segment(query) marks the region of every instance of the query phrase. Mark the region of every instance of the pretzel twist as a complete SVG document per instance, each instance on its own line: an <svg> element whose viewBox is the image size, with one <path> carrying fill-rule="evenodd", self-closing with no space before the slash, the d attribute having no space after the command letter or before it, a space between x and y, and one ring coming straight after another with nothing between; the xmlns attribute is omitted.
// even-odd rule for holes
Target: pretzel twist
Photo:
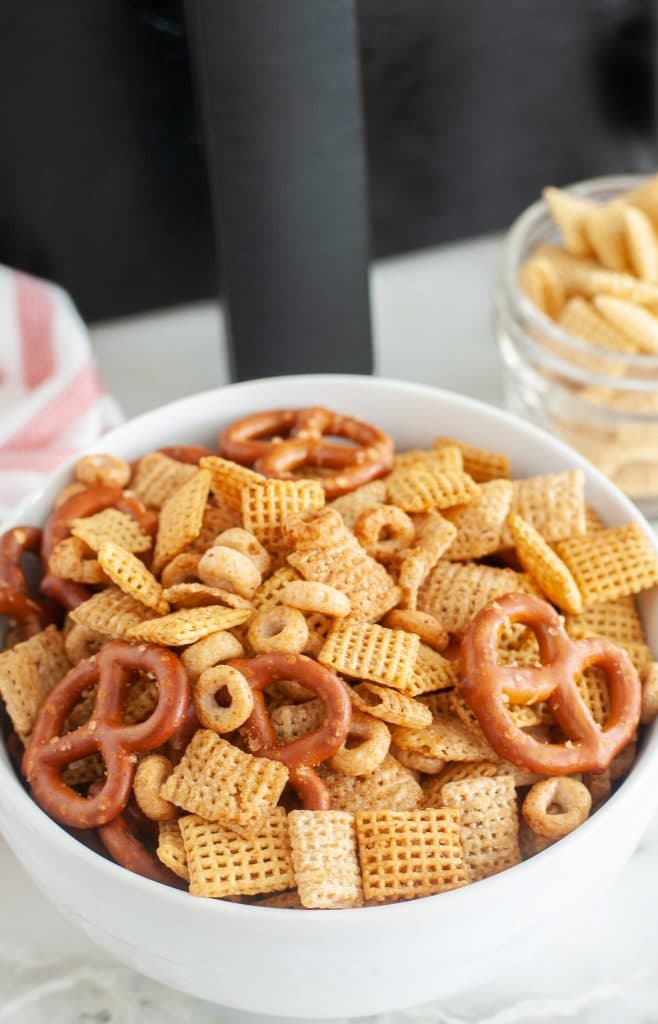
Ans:
<svg viewBox="0 0 658 1024"><path fill-rule="evenodd" d="M641 689L638 675L626 652L609 641L598 637L575 641L569 638L556 611L545 601L529 594L509 594L493 602L474 618L462 642L462 663L464 675L459 684L461 694L475 713L490 744L500 757L534 772L551 776L604 770L623 747L632 739L640 719ZM540 666L535 668L500 665L497 656L497 643L499 632L506 620L523 623L534 631L539 647ZM542 743L512 723L505 704L524 704L546 701L566 738L564 743ZM589 666L598 666L605 672L610 690L610 714L602 729L593 719L578 690L576 680Z"/></svg>
<svg viewBox="0 0 658 1024"><path fill-rule="evenodd" d="M38 552L41 539L41 530L28 526L20 526L5 532L0 538L0 616L6 616L16 622L22 639L28 639L42 630L52 621L47 608L30 596L23 564L23 557L28 552Z"/></svg>
<svg viewBox="0 0 658 1024"><path fill-rule="evenodd" d="M302 467L337 470L334 474L320 476L328 501L383 475L392 468L393 442L389 435L366 422L336 413L321 407L274 410L250 415L232 423L219 434L219 449L223 456L244 465L250 465L264 476L294 480ZM351 446L327 441L326 436L343 437L355 443Z"/></svg>
<svg viewBox="0 0 658 1024"><path fill-rule="evenodd" d="M78 828L94 828L113 820L126 805L129 798L136 766L136 754L154 749L169 740L181 724L190 700L190 689L187 675L177 656L167 649L147 644L134 645L120 640L114 640L106 644L98 654L78 664L54 687L41 706L23 759L23 772L31 787L34 798L51 817L63 824ZM141 723L124 725L123 716L127 686L133 674L139 671L152 674L158 683L158 701L151 715ZM98 793L91 797L81 796L63 782L61 772L65 766L96 751L102 755L106 768L106 778ZM96 700L90 720L70 733L62 734L66 718L85 690L97 684Z"/></svg>
<svg viewBox="0 0 658 1024"><path fill-rule="evenodd" d="M253 690L254 710L241 729L253 754L283 762L290 770L290 782L300 797L306 809L325 810L330 808L330 799L326 787L313 768L333 755L342 745L348 734L351 721L351 702L343 685L335 674L310 658L297 654L267 653L248 659L234 659L227 663L245 676ZM296 680L317 695L324 702L326 714L322 725L317 729L287 744L279 743L268 714L262 690L271 684L281 680Z"/></svg>

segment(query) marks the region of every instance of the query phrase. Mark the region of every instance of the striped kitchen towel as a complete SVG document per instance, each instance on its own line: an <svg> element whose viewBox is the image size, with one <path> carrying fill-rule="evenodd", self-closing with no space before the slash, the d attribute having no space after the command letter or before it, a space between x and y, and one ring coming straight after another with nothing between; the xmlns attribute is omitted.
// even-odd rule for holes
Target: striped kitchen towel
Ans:
<svg viewBox="0 0 658 1024"><path fill-rule="evenodd" d="M67 293L55 285L0 265L0 520L20 499L40 485L48 474L63 460L99 437L101 433L120 422L122 417L118 406L105 391L96 369L86 328Z"/></svg>

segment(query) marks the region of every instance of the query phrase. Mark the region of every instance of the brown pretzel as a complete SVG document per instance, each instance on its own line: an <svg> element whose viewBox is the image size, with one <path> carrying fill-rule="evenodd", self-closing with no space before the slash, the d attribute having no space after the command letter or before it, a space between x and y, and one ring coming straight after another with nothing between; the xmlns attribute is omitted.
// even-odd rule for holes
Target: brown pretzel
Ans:
<svg viewBox="0 0 658 1024"><path fill-rule="evenodd" d="M75 494L52 512L43 529L41 552L46 572L40 588L42 593L59 601L68 611L87 600L92 594L88 587L68 580L64 580L48 571L49 557L58 543L70 535L70 530L73 520L90 516L111 507L135 519L146 533L153 535L157 528L157 517L134 495L116 487L96 486Z"/></svg>
<svg viewBox="0 0 658 1024"><path fill-rule="evenodd" d="M331 500L385 474L392 468L393 443L389 435L366 422L319 407L267 411L248 416L231 424L219 434L219 449L223 456L241 464L250 465L265 476L293 480L303 466L323 470L333 469L338 472L320 477L327 499ZM351 445L333 443L326 440L326 436L343 437L355 443Z"/></svg>
<svg viewBox="0 0 658 1024"><path fill-rule="evenodd" d="M181 879L163 865L152 852L145 847L140 838L141 831L139 818L126 808L111 821L97 829L97 833L103 847L115 862L128 870L157 882L179 888L186 887ZM90 797L97 796L103 784L99 781L91 785L88 792Z"/></svg>
<svg viewBox="0 0 658 1024"><path fill-rule="evenodd" d="M347 737L351 721L351 705L349 697L341 681L333 672L306 656L275 653L268 653L249 659L236 659L226 662L245 676L253 690L254 711L241 729L253 754L283 762L290 770L290 782L300 797L306 810L329 810L330 800L326 787L313 768L336 753ZM279 743L268 715L262 691L270 684L282 680L295 680L316 694L324 702L326 715L320 728L287 744Z"/></svg>
<svg viewBox="0 0 658 1024"><path fill-rule="evenodd" d="M22 592L0 584L0 616L5 616L17 623L22 640L28 639L40 632L52 621L49 612L41 604Z"/></svg>
<svg viewBox="0 0 658 1024"><path fill-rule="evenodd" d="M0 536L0 585L5 585L14 590L27 594L29 590L23 567L23 557L26 552L38 552L41 539L41 530L28 526L20 526L9 530Z"/></svg>
<svg viewBox="0 0 658 1024"><path fill-rule="evenodd" d="M40 806L60 823L79 828L93 828L111 821L125 806L129 798L136 765L135 754L151 750L166 742L181 724L190 700L190 690L187 675L178 657L168 650L151 644L134 645L118 639L106 644L98 654L78 664L54 687L41 706L23 760L24 773ZM71 762L87 756L95 751L100 751L106 766L106 779L99 793L91 798L81 796L63 782L60 771ZM141 723L126 725L123 720L126 691L130 679L137 671L154 675L158 685L158 701L151 715ZM86 689L97 684L97 694L93 712L88 722L71 732L62 735L65 719Z"/></svg>
<svg viewBox="0 0 658 1024"><path fill-rule="evenodd" d="M462 643L462 664L465 675L459 684L461 694L475 713L490 744L499 756L531 771L551 776L603 770L632 738L640 718L641 688L638 674L626 653L606 639L596 638L573 641L569 638L556 611L543 600L528 594L510 594L497 600L480 612L470 625ZM539 648L539 668L500 665L497 657L498 634L506 621L523 623L535 632ZM505 704L523 704L546 701L566 738L565 743L542 743L512 723ZM580 694L575 681L587 667L596 665L606 673L610 692L610 715L603 729L594 721Z"/></svg>
<svg viewBox="0 0 658 1024"><path fill-rule="evenodd" d="M217 453L205 446L195 445L174 445L159 448L158 451L174 460L194 465L198 465L200 459L209 456L213 456Z"/></svg>

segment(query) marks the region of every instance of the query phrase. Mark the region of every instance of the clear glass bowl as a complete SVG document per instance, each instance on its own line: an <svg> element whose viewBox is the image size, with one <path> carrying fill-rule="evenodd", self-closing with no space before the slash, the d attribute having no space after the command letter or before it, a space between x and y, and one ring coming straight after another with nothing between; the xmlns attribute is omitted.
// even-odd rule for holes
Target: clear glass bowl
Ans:
<svg viewBox="0 0 658 1024"><path fill-rule="evenodd" d="M512 411L566 441L596 465L636 502L641 511L650 518L658 518L658 356L611 352L569 334L540 311L519 288L519 269L541 243L561 244L561 238L543 199L529 207L513 224L506 239L502 279L496 293L495 310L496 335L504 363L506 404ZM604 202L643 183L645 176L628 175L598 178L569 187L571 192Z"/></svg>

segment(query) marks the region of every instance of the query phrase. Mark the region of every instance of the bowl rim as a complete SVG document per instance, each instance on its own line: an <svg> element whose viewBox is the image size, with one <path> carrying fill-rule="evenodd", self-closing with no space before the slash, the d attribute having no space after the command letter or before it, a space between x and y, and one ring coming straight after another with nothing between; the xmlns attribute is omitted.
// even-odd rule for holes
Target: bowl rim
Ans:
<svg viewBox="0 0 658 1024"><path fill-rule="evenodd" d="M403 922L405 915L415 915L421 905L433 914L439 907L467 912L469 900L479 900L485 891L493 898L496 891L502 893L514 878L533 872L538 862L544 865L551 862L556 875L565 868L563 861L594 832L603 830L623 795L627 801L645 784L648 775L658 771L658 733L654 733L633 769L616 791L591 817L571 833L545 850L498 874L447 892L392 904L324 911L320 914L295 913L288 909L235 903L209 898L190 898L189 893L163 885L129 871L93 851L49 817L30 796L15 772L3 744L3 756L0 760L0 788L10 810L46 843L53 843L62 854L77 858L110 882L122 883L146 898L155 897L168 901L172 911L185 909L203 914L223 914L230 919L250 915L254 921L276 921L279 928L292 921L309 929L322 928L327 919L336 917L353 927L369 927L376 921L389 923L392 914ZM539 428L500 408L471 397L428 385L380 377L344 374L302 374L257 379L222 386L182 398L142 414L113 429L66 461L46 479L43 485L22 500L3 522L3 530L18 525L21 519L72 466L83 453L104 450L145 426L155 423L163 414L182 413L201 399L218 398L228 390L249 392L265 385L269 387L293 383L305 385L341 384L380 391L383 395L392 391L437 398L450 408L482 413L551 448L558 455L563 455L572 468L581 468L589 480L603 488L630 519L638 523L658 552L658 541L646 519L624 494L595 467L568 445Z"/></svg>

